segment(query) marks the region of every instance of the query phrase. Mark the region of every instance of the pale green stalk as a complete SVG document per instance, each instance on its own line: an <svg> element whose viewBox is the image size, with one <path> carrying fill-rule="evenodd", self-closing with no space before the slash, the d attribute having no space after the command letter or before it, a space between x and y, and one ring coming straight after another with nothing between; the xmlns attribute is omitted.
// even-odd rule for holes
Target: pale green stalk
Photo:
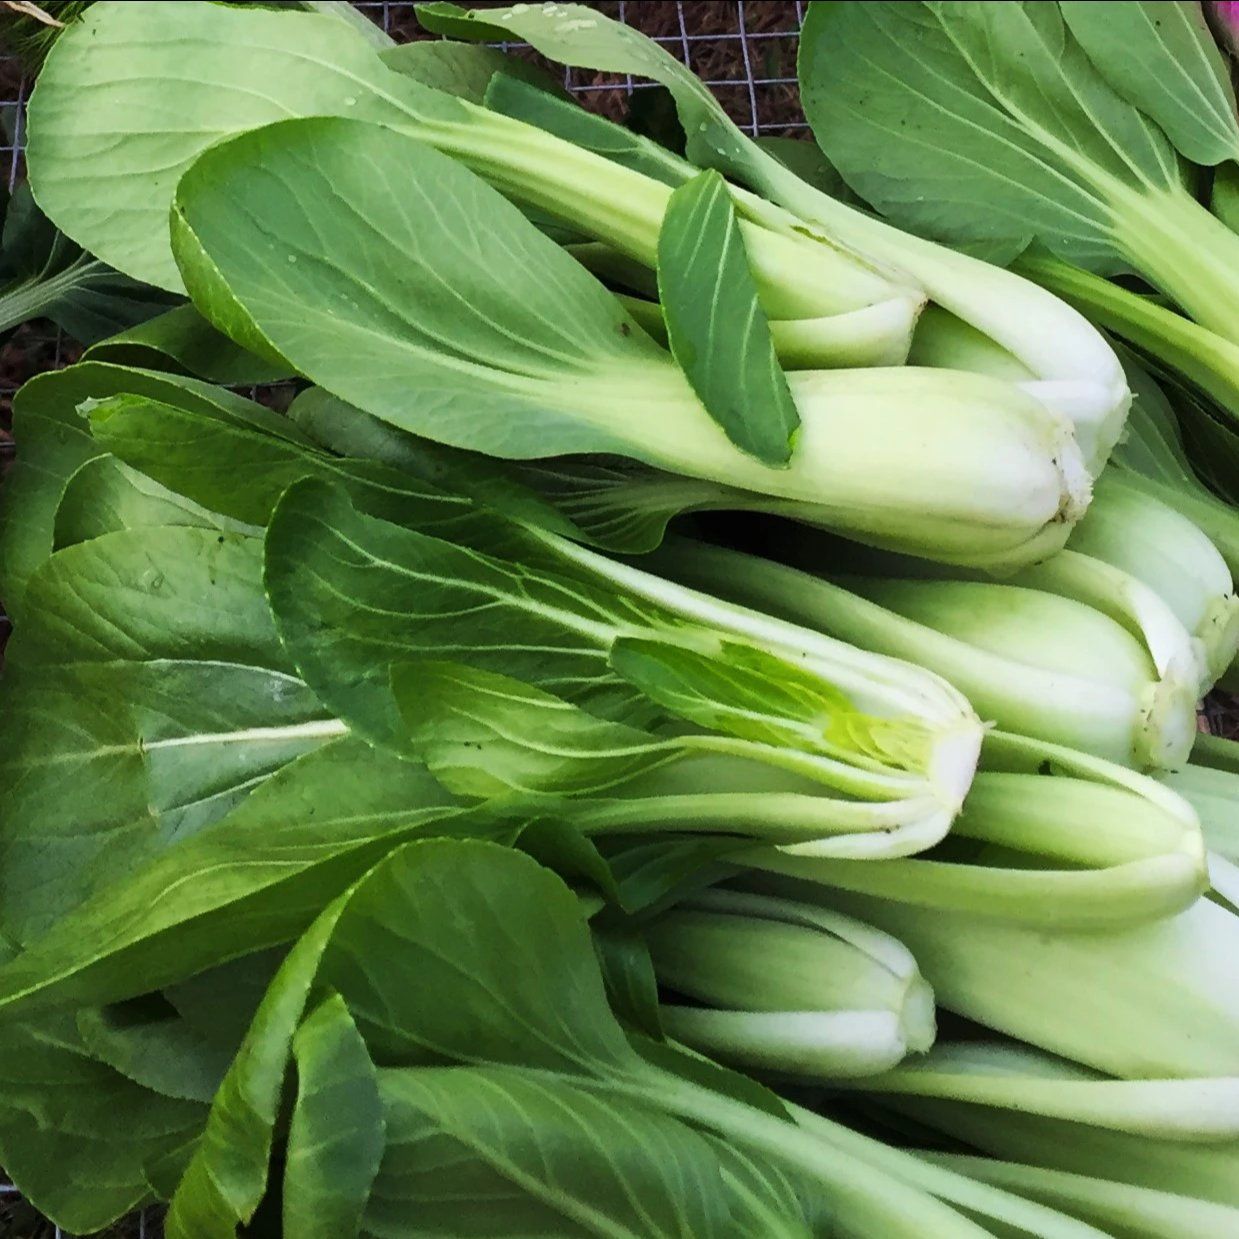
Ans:
<svg viewBox="0 0 1239 1239"><path fill-rule="evenodd" d="M687 1006L668 998L660 1006L664 1028L672 1037L720 1060L811 1080L870 1075L894 1066L909 1052L925 1052L934 1040L934 1000L909 952L896 940L857 921L813 906L718 887L687 898L648 924L644 932L660 984L705 1005Z"/></svg>
<svg viewBox="0 0 1239 1239"><path fill-rule="evenodd" d="M1194 733L1197 674L1187 633L1148 590L1130 581L1169 635L1166 651L1146 643L1146 633L1081 601L1022 585L988 582L886 581L880 577L841 576L830 571L826 555L812 555L812 573L706 544L670 540L652 559L657 569L679 580L874 651L903 658L936 671L965 694L982 716L1007 729L1065 743L1135 767L1171 765L1185 758ZM1050 572L1062 572L1063 553L1051 560ZM1097 589L1098 574L1089 571L1085 579ZM1103 567L1101 576L1123 579Z"/></svg>
<svg viewBox="0 0 1239 1239"><path fill-rule="evenodd" d="M956 1173L982 1185L988 1185L1076 1215L1106 1229L1104 1233L1125 1235L1135 1239L1230 1239L1239 1232L1239 1209L1167 1191L1157 1191L1118 1181L967 1155L920 1151L915 1156L939 1170Z"/></svg>
<svg viewBox="0 0 1239 1239"><path fill-rule="evenodd" d="M994 916L929 908L888 896L859 894L799 882L780 893L845 911L896 936L913 952L941 1007L1058 1055L1125 1079L1239 1075L1239 916L1207 899L1199 899L1179 915L1133 927L1081 932L1008 922ZM1009 1150L1017 1160L1034 1160Z"/></svg>
<svg viewBox="0 0 1239 1239"><path fill-rule="evenodd" d="M1006 1189L1006 1185L992 1186L981 1175L971 1176L965 1166L956 1171L945 1158L910 1152L861 1134L800 1106L788 1106L796 1121L823 1141L910 1185L920 1189L974 1217L997 1227L994 1233L1030 1239L1103 1239L1108 1234L1069 1214L1025 1198L1018 1188Z"/></svg>

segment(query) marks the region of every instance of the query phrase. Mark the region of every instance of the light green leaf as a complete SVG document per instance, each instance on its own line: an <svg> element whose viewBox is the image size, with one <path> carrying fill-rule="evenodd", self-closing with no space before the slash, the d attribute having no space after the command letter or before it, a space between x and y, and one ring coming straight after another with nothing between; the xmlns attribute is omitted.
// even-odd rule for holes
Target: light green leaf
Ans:
<svg viewBox="0 0 1239 1239"><path fill-rule="evenodd" d="M478 104L485 102L488 87L495 81L518 82L540 93L565 98L563 85L540 67L491 47L441 40L419 40L382 51L381 60L391 69L432 88Z"/></svg>
<svg viewBox="0 0 1239 1239"><path fill-rule="evenodd" d="M644 399L682 405L689 392L666 355L636 327L614 297L491 187L453 160L397 130L340 119L291 120L239 136L203 154L178 185L173 217L174 248L184 260L198 307L216 322L244 322L309 379L344 399L413 433L504 458L590 451L657 454L660 445L627 432L616 400L628 411ZM364 258L341 267L331 255L361 245ZM398 179L375 178L374 168L400 169ZM209 261L210 281L196 281L202 261ZM454 203L450 218L435 209L443 200ZM418 387L418 400L408 400L410 382Z"/></svg>
<svg viewBox="0 0 1239 1239"><path fill-rule="evenodd" d="M585 5L569 4L544 5L518 4L505 8L465 9L449 2L418 5L418 19L429 30L456 38L490 41L518 38L553 60L578 67L654 79L673 93L687 138L687 160L705 167L732 156L743 160L745 139L706 85L674 55L633 27L616 21Z"/></svg>
<svg viewBox="0 0 1239 1239"><path fill-rule="evenodd" d="M724 641L716 652L708 653L668 642L621 635L610 650L610 666L669 712L690 722L748 740L852 759L859 753L908 770L923 767L931 737L927 729L914 719L878 719L859 712L842 691L754 646Z"/></svg>
<svg viewBox="0 0 1239 1239"><path fill-rule="evenodd" d="M589 794L615 788L636 775L673 759L676 753L641 729L601 719L562 699L513 678L457 663L425 660L392 668L393 690L415 752L445 787L459 795L480 798Z"/></svg>
<svg viewBox="0 0 1239 1239"><path fill-rule="evenodd" d="M361 1233L391 1239L421 1239L432 1234L447 1239L487 1234L537 1235L542 1239L719 1239L746 1233L733 1228L728 1197L714 1143L676 1121L622 1097L599 1096L562 1079L544 1079L509 1068L456 1068L380 1072L381 1091L388 1118L388 1144Z"/></svg>
<svg viewBox="0 0 1239 1239"><path fill-rule="evenodd" d="M1096 70L1125 100L1154 120L1183 155L1199 164L1212 165L1239 157L1239 122L1230 71L1206 23L1199 0L1065 0L1059 6L1069 29L1091 60Z"/></svg>
<svg viewBox="0 0 1239 1239"><path fill-rule="evenodd" d="M332 994L305 1021L294 1035L293 1050L298 1080L286 1147L282 1201L284 1234L302 1239L347 1239L360 1233L361 1219L385 1149L385 1119L376 1070L340 996Z"/></svg>
<svg viewBox="0 0 1239 1239"><path fill-rule="evenodd" d="M986 241L1030 234L1072 262L1110 273L1128 266L1112 243L1113 189L1134 175L1167 190L1179 182L1174 153L1159 130L1110 90L1066 30L1056 4L856 2L811 6L801 40L799 70L806 115L827 156L860 195L904 228L953 242Z"/></svg>
<svg viewBox="0 0 1239 1239"><path fill-rule="evenodd" d="M158 286L180 291L181 280L169 248L167 211L179 178L200 152L237 132L297 115L343 115L389 123L408 122L406 100L415 99L432 114L449 121L461 115L463 104L385 68L369 39L332 16L159 0L138 9L120 0L103 0L59 37L40 75L40 91L30 102L30 170L41 207L73 238L114 267ZM118 161L117 131L128 133L134 116L147 116L148 124L123 145L124 163ZM176 120L159 121L168 100L175 100ZM176 54L166 54L174 38Z"/></svg>
<svg viewBox="0 0 1239 1239"><path fill-rule="evenodd" d="M290 371L246 351L218 332L190 305L180 305L137 326L102 340L92 346L85 355L88 360L183 373L215 383L230 385L262 384L290 378Z"/></svg>
<svg viewBox="0 0 1239 1239"><path fill-rule="evenodd" d="M659 293L671 351L707 411L736 445L769 465L784 465L789 461L800 418L774 348L768 321L761 309L731 196L720 173L708 170L672 192L659 236L657 269Z"/></svg>

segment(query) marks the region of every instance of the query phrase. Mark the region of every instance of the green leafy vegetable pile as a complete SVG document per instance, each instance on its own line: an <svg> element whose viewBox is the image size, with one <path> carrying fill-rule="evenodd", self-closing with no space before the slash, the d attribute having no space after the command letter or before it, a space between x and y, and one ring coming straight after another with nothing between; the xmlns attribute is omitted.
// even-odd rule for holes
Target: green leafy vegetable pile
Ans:
<svg viewBox="0 0 1239 1239"><path fill-rule="evenodd" d="M1235 517L1213 470L1199 469L1199 425L1224 426L1213 389L1061 283L1068 278L1193 326L1107 275L1207 272L1182 309L1217 329L1235 289L1187 230L1200 188L1174 155L1220 163L1235 113L1194 5L813 5L801 54L802 91L822 149L749 140L691 73L645 36L578 5L422 6L423 25L449 38L395 49L346 7L99 2L55 40L30 104L33 195L84 265L173 308L96 341L79 364L31 380L14 401L17 464L0 495L0 590L15 623L0 687L0 1163L39 1210L77 1234L163 1201L172 1239L524 1236L1221 1239L1239 1233L1239 745L1197 734L1195 708L1239 652ZM669 93L682 133L667 146L580 109L545 76L485 45L510 39L569 65L654 79ZM234 390L276 378L296 385L285 414Z"/></svg>

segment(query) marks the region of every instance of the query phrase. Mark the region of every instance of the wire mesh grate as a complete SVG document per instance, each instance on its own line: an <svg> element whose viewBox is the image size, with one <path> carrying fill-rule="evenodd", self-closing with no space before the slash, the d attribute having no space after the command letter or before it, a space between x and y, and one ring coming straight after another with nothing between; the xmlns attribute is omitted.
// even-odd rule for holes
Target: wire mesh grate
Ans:
<svg viewBox="0 0 1239 1239"><path fill-rule="evenodd" d="M737 124L753 135L798 136L808 133L799 106L794 60L804 12L804 0L612 0L587 6L644 31L695 71L711 88ZM81 350L46 322L23 326L0 350L0 459L12 454L11 403L15 391L33 374L74 362ZM29 88L14 59L0 52L0 171L11 189L23 174L24 110ZM563 83L585 106L619 120L625 115L628 98L653 86L627 76L570 69L563 70ZM62 1229L39 1221L23 1203L16 1188L0 1176L0 1238L9 1239L71 1239ZM421 36L414 14L414 0L355 0L354 5L401 43ZM114 1232L116 1239L153 1239L162 1231L155 1217L139 1213ZM503 43L503 49L546 65L526 44Z"/></svg>

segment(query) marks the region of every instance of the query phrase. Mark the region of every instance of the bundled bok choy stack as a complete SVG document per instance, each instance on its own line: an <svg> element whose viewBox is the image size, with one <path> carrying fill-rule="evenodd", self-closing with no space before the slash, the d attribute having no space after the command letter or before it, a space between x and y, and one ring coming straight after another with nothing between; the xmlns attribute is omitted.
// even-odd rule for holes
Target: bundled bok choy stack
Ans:
<svg viewBox="0 0 1239 1239"><path fill-rule="evenodd" d="M1197 735L1195 710L1239 648L1229 508L1191 474L1167 392L1066 302L1020 275L893 225L811 184L732 123L706 88L655 42L587 7L421 8L423 25L454 40L395 49L346 7L99 2L55 41L30 105L32 188L56 227L120 272L190 301L26 385L14 401L19 457L0 499L0 590L16 623L0 688L0 1161L36 1207L73 1232L97 1231L143 1203L166 1202L169 1239L451 1236L852 1236L856 1239L1195 1239L1238 1234L1239 952L1234 754ZM572 65L651 78L670 91L685 138L681 152L578 108L543 74L475 41L520 41ZM822 31L852 6L815 6L806 36L805 99L822 112ZM296 386L278 413L226 386L280 375ZM1043 34L1066 6L1011 6Z"/></svg>
<svg viewBox="0 0 1239 1239"><path fill-rule="evenodd" d="M626 456L781 502L799 517L879 544L955 563L1007 569L1057 549L1087 505L1090 480L1120 432L1128 394L1113 353L1075 313L1030 285L976 264L973 281L996 280L1022 303L985 328L1028 357L1037 377L1028 385L882 365L833 369L827 349L818 368L780 370L770 321L805 321L909 295L916 304L935 294L892 242L865 247L848 231L818 237L809 221L699 174L675 188L524 122L447 95L385 65L372 46L323 15L242 13L209 4L149 6L135 25L133 9L106 3L58 42L32 103L32 175L46 210L125 269L174 289L187 285L206 316L259 354L277 355L325 389L383 420L441 442L512 459L589 452ZM656 346L626 310L486 183L655 270L671 351ZM136 144L104 155L95 93L140 109L162 133L157 170ZM263 77L279 98L277 114L250 93L253 40L264 44ZM211 91L169 85L190 61L218 66ZM360 247L376 285L325 261L325 253ZM230 80L230 146L218 145L183 179L184 169L225 133L212 126ZM704 278L725 310L703 323L697 310ZM189 58L169 56L159 22L195 47ZM90 198L58 188L68 176L93 182ZM504 19L520 24L551 21L536 7ZM128 65L120 94L105 62ZM315 117L277 129L261 128L279 116ZM455 203L451 222L433 208L439 196ZM957 263L947 251L926 247L934 262ZM423 401L405 399L410 382L427 392ZM314 226L299 232L292 202ZM394 179L375 182L373 167L391 168ZM137 183L144 186L140 209L127 197ZM692 246L707 223L710 250ZM163 220L175 197L171 238ZM366 202L361 218L344 201ZM870 221L849 211L862 234Z"/></svg>

